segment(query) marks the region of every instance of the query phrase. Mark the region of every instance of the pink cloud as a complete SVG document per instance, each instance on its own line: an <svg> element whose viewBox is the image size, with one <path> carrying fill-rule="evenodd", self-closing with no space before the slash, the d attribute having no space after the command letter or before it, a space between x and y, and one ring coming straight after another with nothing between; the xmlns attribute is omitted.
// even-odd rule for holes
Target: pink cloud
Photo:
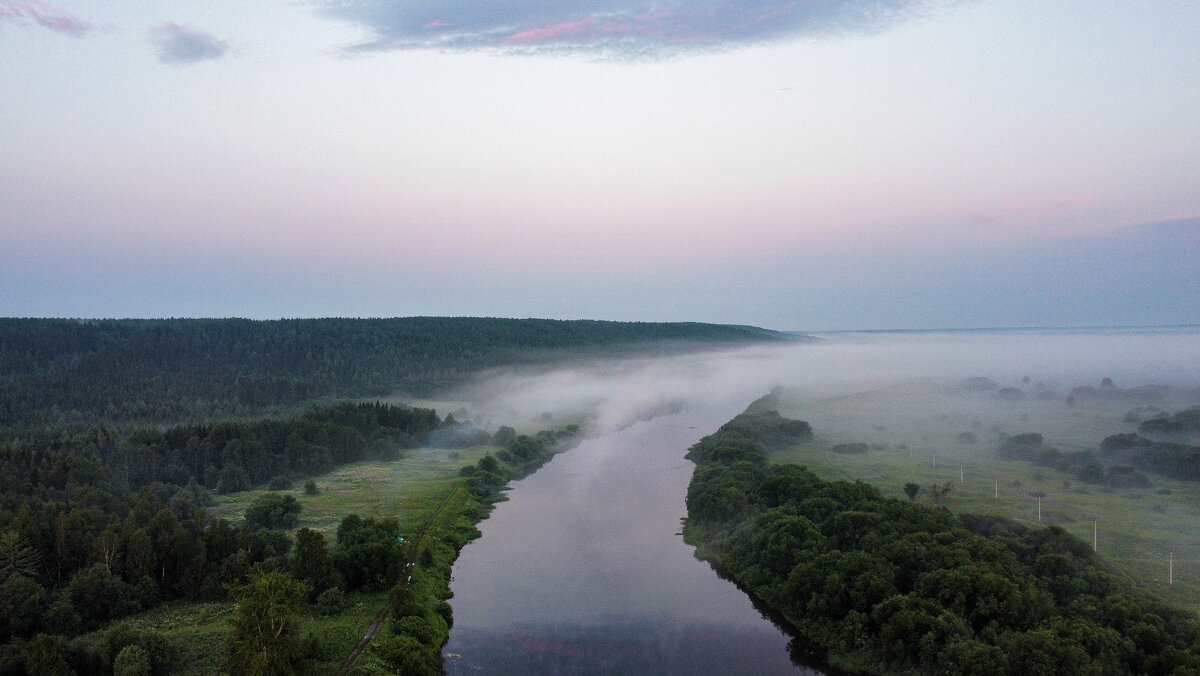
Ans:
<svg viewBox="0 0 1200 676"><path fill-rule="evenodd" d="M570 21L548 26L525 30L509 36L505 41L510 44L523 44L547 42L569 37L574 37L594 33L594 28L597 21L596 17L590 16L580 21Z"/></svg>
<svg viewBox="0 0 1200 676"><path fill-rule="evenodd" d="M76 37L81 37L96 27L92 24L72 15L61 8L34 0L27 0L20 2L12 0L0 0L0 18L7 19L18 22L25 21L31 21L48 29Z"/></svg>
<svg viewBox="0 0 1200 676"><path fill-rule="evenodd" d="M442 20L435 20L425 24L423 28L440 28L447 27L451 25L450 23Z"/></svg>

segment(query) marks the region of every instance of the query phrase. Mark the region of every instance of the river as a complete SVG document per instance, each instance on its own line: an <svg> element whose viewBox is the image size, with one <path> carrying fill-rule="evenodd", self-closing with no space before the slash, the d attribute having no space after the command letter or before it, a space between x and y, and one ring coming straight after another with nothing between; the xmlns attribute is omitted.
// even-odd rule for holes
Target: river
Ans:
<svg viewBox="0 0 1200 676"><path fill-rule="evenodd" d="M465 546L452 574L454 625L445 652L449 674L752 674L756 675L820 673L793 664L788 651L789 637L756 610L745 594L698 559L680 535L686 490L694 466L683 457L688 446L738 413L746 403L694 407L589 438L514 485L508 496L480 526L483 537Z"/></svg>

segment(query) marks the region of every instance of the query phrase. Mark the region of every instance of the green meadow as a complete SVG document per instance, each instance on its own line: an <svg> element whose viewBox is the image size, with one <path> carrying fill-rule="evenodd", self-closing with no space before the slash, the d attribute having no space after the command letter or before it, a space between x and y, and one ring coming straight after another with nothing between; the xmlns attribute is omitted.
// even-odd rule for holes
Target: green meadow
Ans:
<svg viewBox="0 0 1200 676"><path fill-rule="evenodd" d="M810 422L816 435L812 442L772 454L772 461L802 464L824 479L860 480L876 487L886 496L906 499L905 483L922 485L917 501L942 506L954 512L999 515L1034 524L1041 523L1057 525L1090 544L1095 531L1096 549L1113 570L1128 577L1135 586L1174 605L1200 611L1200 545L1197 528L1200 523L1200 491L1196 485L1147 473L1153 485L1147 488L1114 488L1081 482L1069 474L1027 462L1001 459L995 451L1003 437L1028 432L1042 433L1046 444L1064 451L1095 449L1106 436L1137 429L1123 418L1138 403L1121 402L1065 404L1063 400L1006 402L989 393L977 393L925 383L821 398L788 392L782 399L781 414ZM859 454L833 453L833 446L848 443L866 443L869 451ZM954 487L944 499L933 499L929 486L944 486L949 481ZM965 431L977 437L973 443L959 439ZM1163 403L1159 406L1170 411L1184 406Z"/></svg>

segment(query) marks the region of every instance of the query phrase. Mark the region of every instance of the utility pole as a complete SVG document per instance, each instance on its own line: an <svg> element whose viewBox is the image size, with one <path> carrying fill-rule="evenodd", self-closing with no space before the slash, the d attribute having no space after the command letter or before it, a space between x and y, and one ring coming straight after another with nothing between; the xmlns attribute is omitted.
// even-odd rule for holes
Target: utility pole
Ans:
<svg viewBox="0 0 1200 676"><path fill-rule="evenodd" d="M964 480L963 465L960 464L960 484L964 483Z"/></svg>
<svg viewBox="0 0 1200 676"><path fill-rule="evenodd" d="M1098 552L1097 539L1097 521L1095 518L1093 521L1093 550Z"/></svg>
<svg viewBox="0 0 1200 676"><path fill-rule="evenodd" d="M1168 584L1173 586L1173 551L1169 555L1169 577Z"/></svg>
<svg viewBox="0 0 1200 676"><path fill-rule="evenodd" d="M994 498L998 500L998 476L995 477Z"/></svg>
<svg viewBox="0 0 1200 676"><path fill-rule="evenodd" d="M1038 520L1040 524L1042 521L1042 499L1040 496L1037 498L1038 502Z"/></svg>

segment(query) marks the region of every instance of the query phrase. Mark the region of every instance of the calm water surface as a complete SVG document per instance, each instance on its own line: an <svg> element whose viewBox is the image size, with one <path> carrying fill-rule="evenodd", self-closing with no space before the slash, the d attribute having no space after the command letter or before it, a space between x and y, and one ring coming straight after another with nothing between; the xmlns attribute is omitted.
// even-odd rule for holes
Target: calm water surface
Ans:
<svg viewBox="0 0 1200 676"><path fill-rule="evenodd" d="M484 537L467 545L455 566L452 581L454 624L446 649L449 674L812 674L817 672L793 664L788 651L789 637L755 609L746 595L695 557L680 535L686 489L694 466L682 456L690 445L738 413L745 404L693 409L635 424L623 430L588 439L513 486L508 498L480 526Z"/></svg>

